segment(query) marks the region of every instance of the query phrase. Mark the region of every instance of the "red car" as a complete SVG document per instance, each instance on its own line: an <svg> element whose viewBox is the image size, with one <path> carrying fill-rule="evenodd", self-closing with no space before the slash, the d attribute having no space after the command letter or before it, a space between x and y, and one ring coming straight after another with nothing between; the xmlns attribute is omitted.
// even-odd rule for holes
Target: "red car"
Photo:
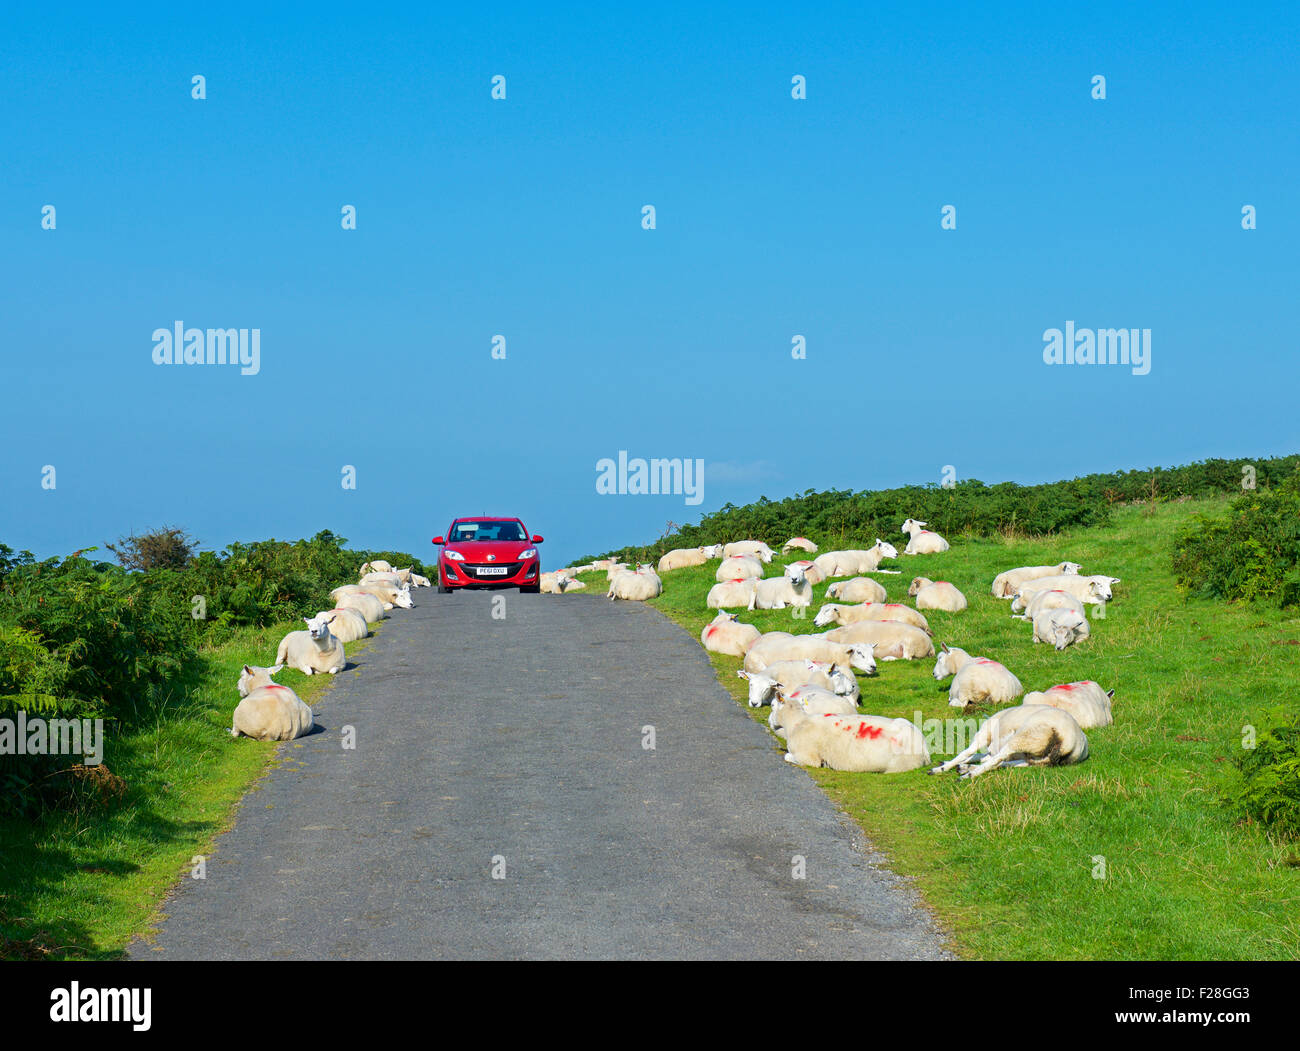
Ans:
<svg viewBox="0 0 1300 1051"><path fill-rule="evenodd" d="M519 518L478 516L454 519L446 535L433 538L432 543L443 547L438 560L438 592L444 594L460 588L491 588L518 587L521 592L539 593L540 589L540 557L535 545L543 543L543 536L531 536Z"/></svg>

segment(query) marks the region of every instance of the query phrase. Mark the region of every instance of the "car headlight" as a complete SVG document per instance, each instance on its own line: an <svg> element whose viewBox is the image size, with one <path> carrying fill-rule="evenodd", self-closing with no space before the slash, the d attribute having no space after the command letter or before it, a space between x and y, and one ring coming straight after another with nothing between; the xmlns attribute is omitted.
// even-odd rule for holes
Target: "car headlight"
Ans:
<svg viewBox="0 0 1300 1051"><path fill-rule="evenodd" d="M519 559L524 560L531 559L537 557L537 552L536 548L530 548L525 550L520 554Z"/></svg>
<svg viewBox="0 0 1300 1051"><path fill-rule="evenodd" d="M453 550L445 550L444 553L445 557L453 561L461 562L465 561L464 556L458 552Z"/></svg>

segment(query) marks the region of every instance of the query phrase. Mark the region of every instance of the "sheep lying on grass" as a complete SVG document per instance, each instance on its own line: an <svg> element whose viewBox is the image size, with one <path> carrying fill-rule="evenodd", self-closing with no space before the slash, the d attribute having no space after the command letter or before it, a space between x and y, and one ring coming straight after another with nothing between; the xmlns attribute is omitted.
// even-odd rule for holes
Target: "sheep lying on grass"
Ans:
<svg viewBox="0 0 1300 1051"><path fill-rule="evenodd" d="M369 636L370 630L365 615L354 608L338 607L332 610L317 612L317 618L322 619L329 627L330 633L344 643L354 642Z"/></svg>
<svg viewBox="0 0 1300 1051"><path fill-rule="evenodd" d="M809 583L814 585L822 583L825 579L821 572L812 560L799 560L789 564L792 566L796 566L803 570L805 577Z"/></svg>
<svg viewBox="0 0 1300 1051"><path fill-rule="evenodd" d="M766 634L745 653L744 669L749 672L763 672L768 665L790 660L808 660L851 667L865 674L873 674L877 668L872 645L860 643L839 644L821 635L792 635L788 633L775 632Z"/></svg>
<svg viewBox="0 0 1300 1051"><path fill-rule="evenodd" d="M875 660L880 661L922 659L930 657L935 653L931 637L927 631L910 624L894 621L882 621L866 620L833 629L824 634L827 640L837 643L869 643L873 645Z"/></svg>
<svg viewBox="0 0 1300 1051"><path fill-rule="evenodd" d="M858 576L848 580L835 582L829 585L825 597L845 603L884 603L887 598L886 590L877 580L863 576Z"/></svg>
<svg viewBox="0 0 1300 1051"><path fill-rule="evenodd" d="M1068 592L1061 589L1052 589L1043 591L1031 592L1026 604L1025 596L1018 592L1011 607L1014 616L1020 608L1026 611L1017 618L1031 622L1039 613L1056 609L1072 609L1082 615L1084 611L1083 603Z"/></svg>
<svg viewBox="0 0 1300 1051"><path fill-rule="evenodd" d="M877 571L880 562L886 558L898 558L898 551L893 545L878 538L870 549L833 551L818 555L814 563L824 577L850 576Z"/></svg>
<svg viewBox="0 0 1300 1051"><path fill-rule="evenodd" d="M1061 575L1061 576L1037 578L1021 585L1013 599L1013 613L1018 605L1023 606L1028 604L1034 594L1047 590L1064 590L1084 603L1101 605L1112 600L1112 585L1119 582L1119 578L1097 575L1084 576L1080 575Z"/></svg>
<svg viewBox="0 0 1300 1051"><path fill-rule="evenodd" d="M368 624L377 623L386 617L384 603L373 595L361 592L342 594L335 599L336 608L351 609L355 610L363 616Z"/></svg>
<svg viewBox="0 0 1300 1051"><path fill-rule="evenodd" d="M272 678L284 665L278 664L271 668L244 665L237 687L241 700L234 710L230 732L233 737L242 735L259 740L290 740L308 734L315 724L311 710L290 688L273 683Z"/></svg>
<svg viewBox="0 0 1300 1051"><path fill-rule="evenodd" d="M310 619L304 618L308 629L291 632L282 639L277 650L276 664L286 664L308 675L319 673L335 674L346 666L346 660L343 644L332 634L328 625L322 617L318 616Z"/></svg>
<svg viewBox="0 0 1300 1051"><path fill-rule="evenodd" d="M962 649L943 645L932 675L938 681L950 675L955 676L949 690L949 706L963 708L976 703L1010 704L1025 691L1015 675L1001 664L986 658L972 656Z"/></svg>
<svg viewBox="0 0 1300 1051"><path fill-rule="evenodd" d="M799 709L802 715L858 715L857 706L852 699L818 686L806 684L795 687L779 688L773 701L768 720L768 727L779 736L785 737L786 723L798 720L799 716L793 714L795 709Z"/></svg>
<svg viewBox="0 0 1300 1051"><path fill-rule="evenodd" d="M742 607L747 607L759 581L753 577L726 581L713 585L706 598L706 608L720 609Z"/></svg>
<svg viewBox="0 0 1300 1051"><path fill-rule="evenodd" d="M818 551L818 545L804 537L794 537L787 541L782 547L782 554L786 554L793 550L801 550L810 553L816 554Z"/></svg>
<svg viewBox="0 0 1300 1051"><path fill-rule="evenodd" d="M907 719L867 715L810 715L791 705L785 716L787 752L785 761L804 766L823 766L842 771L881 773L900 773L923 767L931 761L922 732Z"/></svg>
<svg viewBox="0 0 1300 1051"><path fill-rule="evenodd" d="M770 563L776 554L766 543L750 540L727 543L723 548L722 556L726 558L738 555L753 555L764 563Z"/></svg>
<svg viewBox="0 0 1300 1051"><path fill-rule="evenodd" d="M807 607L811 605L813 594L812 584L808 581L802 568L797 565L791 565L786 567L781 577L758 580L748 606L749 610L760 609L782 609L788 607Z"/></svg>
<svg viewBox="0 0 1300 1051"><path fill-rule="evenodd" d="M920 521L909 519L904 522L901 532L909 535L910 539L904 550L904 555L913 555L937 553L949 550L950 544L939 534L928 531L923 528L927 523Z"/></svg>
<svg viewBox="0 0 1300 1051"><path fill-rule="evenodd" d="M749 690L748 703L750 707L757 708L774 702L780 689L809 685L820 687L847 699L856 707L860 697L860 687L849 666L809 660L784 660L769 664L760 672L737 671L737 675L748 682Z"/></svg>
<svg viewBox="0 0 1300 1051"><path fill-rule="evenodd" d="M1090 625L1085 615L1073 609L1059 608L1041 611L1033 620L1033 641L1049 643L1059 651L1079 641L1086 640L1090 635Z"/></svg>
<svg viewBox="0 0 1300 1051"><path fill-rule="evenodd" d="M619 599L641 601L656 597L662 593L662 581L648 566L641 566L635 572L626 570L616 573L610 580L607 596L610 600Z"/></svg>
<svg viewBox="0 0 1300 1051"><path fill-rule="evenodd" d="M917 609L933 609L951 612L965 611L968 603L963 593L948 581L935 581L922 577L915 577L910 586L908 594L915 597Z"/></svg>
<svg viewBox="0 0 1300 1051"><path fill-rule="evenodd" d="M1088 742L1083 730L1067 710L1045 705L1024 705L999 711L979 729L971 746L946 762L932 769L929 773L938 774L958 767L961 778L972 778L1003 765L1067 765L1084 761L1088 755ZM982 761L971 762L982 753Z"/></svg>
<svg viewBox="0 0 1300 1051"><path fill-rule="evenodd" d="M724 557L715 573L715 580L721 583L737 579L762 578L765 572L763 562L756 556L746 555Z"/></svg>
<svg viewBox="0 0 1300 1051"><path fill-rule="evenodd" d="M869 602L856 605L831 603L822 606L814 619L814 626L823 627L833 624L840 625L848 625L868 620L881 621L895 621L912 625L928 632L930 627L924 615L902 604L877 602Z"/></svg>
<svg viewBox="0 0 1300 1051"><path fill-rule="evenodd" d="M676 549L666 552L658 561L657 570L660 574L677 569L702 565L716 555L710 555L705 547Z"/></svg>
<svg viewBox="0 0 1300 1051"><path fill-rule="evenodd" d="M743 657L748 648L758 641L761 636L759 629L751 625L741 623L737 614L719 613L710 624L703 628L701 634L701 642L706 650L738 657Z"/></svg>
<svg viewBox="0 0 1300 1051"><path fill-rule="evenodd" d="M1115 690L1103 691L1099 684L1091 679L1053 686L1046 691L1026 693L1022 702L1023 706L1046 705L1067 711L1083 730L1113 725L1112 702Z"/></svg>
<svg viewBox="0 0 1300 1051"><path fill-rule="evenodd" d="M1077 575L1081 568L1079 564L1071 562L1062 562L1052 566L1021 567L998 574L994 579L992 586L992 593L995 597L1006 598L1014 596L1022 584L1032 580L1047 577L1065 575Z"/></svg>

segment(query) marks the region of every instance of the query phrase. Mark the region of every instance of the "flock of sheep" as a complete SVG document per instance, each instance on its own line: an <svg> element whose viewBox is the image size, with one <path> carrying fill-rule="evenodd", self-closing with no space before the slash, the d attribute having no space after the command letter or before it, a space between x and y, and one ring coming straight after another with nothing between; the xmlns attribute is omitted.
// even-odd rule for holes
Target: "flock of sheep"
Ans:
<svg viewBox="0 0 1300 1051"><path fill-rule="evenodd" d="M583 585L577 574L605 570L610 599L645 600L663 592L662 574L720 559L706 605L721 612L701 631L701 644L709 651L744 658L739 675L748 681L750 707L770 706L769 727L786 742L788 762L851 771L893 773L929 766L931 758L921 729L907 719L862 714L859 676L875 676L878 661L935 659L934 679L951 678L949 704L962 709L978 704L1009 705L984 723L967 749L929 771L934 775L956 769L962 778L972 778L1000 766L1071 764L1088 758L1086 730L1112 725L1112 694L1091 680L1059 684L1026 695L1020 680L1000 662L945 644L936 651L924 609L958 613L968 608L967 598L952 583L916 576L907 589L916 607L888 602L884 585L866 574L901 572L879 568L882 561L900 557L894 545L878 539L870 549L823 552L808 539L796 536L783 545L782 554L800 550L816 557L787 564L780 576L763 575L776 553L765 543L751 540L667 552L655 568L602 560L544 575L542 590L558 593ZM1011 600L1011 612L1031 624L1033 641L1051 644L1058 652L1089 637L1090 625L1083 606L1110 602L1118 577L1083 575L1077 562L1016 568L998 574L991 587L993 596ZM761 632L728 610L812 607L815 586L831 579L824 603L813 620L820 633ZM910 537L904 555L948 552L948 541L909 518L901 530Z"/></svg>
<svg viewBox="0 0 1300 1051"><path fill-rule="evenodd" d="M236 686L241 699L233 713L230 735L266 740L289 740L308 734L314 726L312 711L290 688L275 683L272 678L287 665L307 674L335 674L346 666L344 645L370 636L370 625L381 621L392 608L413 608L409 588L431 586L430 580L408 569L394 569L387 561L377 560L362 565L359 584L343 585L330 593L335 607L304 619L307 629L289 633L280 642L273 667L244 666Z"/></svg>

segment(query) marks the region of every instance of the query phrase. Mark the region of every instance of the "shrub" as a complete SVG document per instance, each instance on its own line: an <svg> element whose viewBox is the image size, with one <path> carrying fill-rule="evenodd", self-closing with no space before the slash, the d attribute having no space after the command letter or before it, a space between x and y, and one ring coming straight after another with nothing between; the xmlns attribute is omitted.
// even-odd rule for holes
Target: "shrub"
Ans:
<svg viewBox="0 0 1300 1051"><path fill-rule="evenodd" d="M1257 736L1255 749L1248 749L1236 763L1241 776L1239 782L1226 793L1229 804L1242 817L1257 821L1279 836L1291 839L1300 838L1300 713L1293 709L1277 708L1263 714L1261 721L1269 723Z"/></svg>

